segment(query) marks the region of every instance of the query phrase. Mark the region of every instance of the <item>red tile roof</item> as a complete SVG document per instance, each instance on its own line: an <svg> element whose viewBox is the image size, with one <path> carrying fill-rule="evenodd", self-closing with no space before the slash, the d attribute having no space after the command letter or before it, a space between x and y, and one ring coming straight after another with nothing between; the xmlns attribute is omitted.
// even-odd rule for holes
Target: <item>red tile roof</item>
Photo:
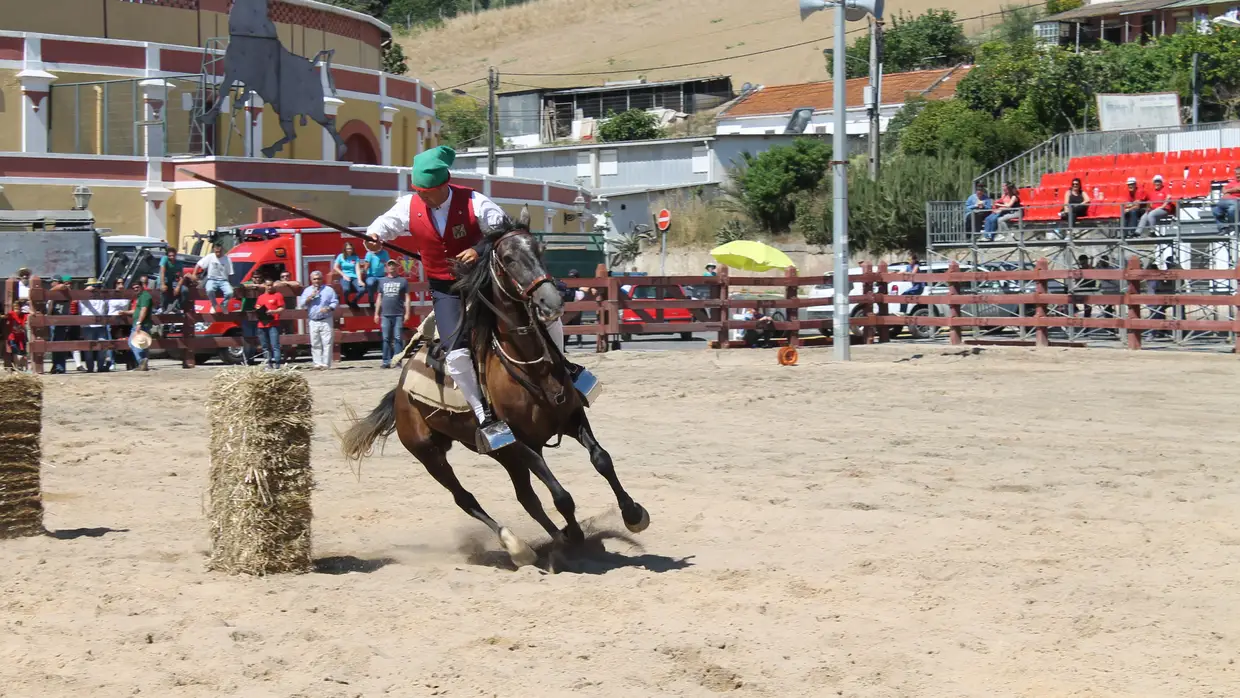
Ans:
<svg viewBox="0 0 1240 698"><path fill-rule="evenodd" d="M830 111L833 105L833 82L819 82L763 87L743 98L719 115L719 118L789 114L800 107L812 107L817 111ZM883 75L882 90L882 104L900 104L910 95L921 95L928 99L945 99L953 97L959 80L969 73L972 66L961 66L953 68L890 74ZM847 108L864 107L864 88L869 82L868 77L849 79L845 85Z"/></svg>

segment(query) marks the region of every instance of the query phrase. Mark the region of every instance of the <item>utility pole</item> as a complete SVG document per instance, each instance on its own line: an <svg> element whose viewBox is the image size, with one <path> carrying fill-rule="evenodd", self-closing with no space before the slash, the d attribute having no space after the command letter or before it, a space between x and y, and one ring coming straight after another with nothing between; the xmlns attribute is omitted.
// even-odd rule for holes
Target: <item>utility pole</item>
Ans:
<svg viewBox="0 0 1240 698"><path fill-rule="evenodd" d="M848 275L849 248L848 241L847 174L848 156L846 130L846 98L845 94L846 74L845 66L846 52L845 33L846 21L844 1L834 5L833 116L834 124L832 157L833 177L833 294L834 298L833 319L833 337L834 355L837 360L850 361L849 300L852 285Z"/></svg>
<svg viewBox="0 0 1240 698"><path fill-rule="evenodd" d="M1195 52L1192 57L1192 74L1191 78L1192 100L1192 124L1197 126L1199 115L1199 96L1200 92L1199 79L1199 53Z"/></svg>
<svg viewBox="0 0 1240 698"><path fill-rule="evenodd" d="M880 172L880 115L882 68L881 58L883 22L871 15L870 34L870 80L871 102L869 106L870 130L869 138L870 152L870 173L871 179L877 180Z"/></svg>
<svg viewBox="0 0 1240 698"><path fill-rule="evenodd" d="M488 81L487 122L488 162L488 173L492 176L496 175L497 169L495 134L496 129L495 96L499 81L497 69L493 66L489 68Z"/></svg>

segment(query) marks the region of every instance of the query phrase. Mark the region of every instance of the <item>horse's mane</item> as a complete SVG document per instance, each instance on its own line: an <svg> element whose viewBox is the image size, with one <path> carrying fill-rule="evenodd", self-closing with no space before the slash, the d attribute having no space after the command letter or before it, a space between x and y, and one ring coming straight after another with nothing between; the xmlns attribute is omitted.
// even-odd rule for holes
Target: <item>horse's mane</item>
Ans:
<svg viewBox="0 0 1240 698"><path fill-rule="evenodd" d="M476 362L482 364L490 347L495 324L494 313L484 300L489 301L493 283L490 267L491 256L494 248L494 238L487 236L478 251L479 257L471 267L454 262L457 279L452 289L460 294L464 307L459 331L467 333L470 339L467 345L471 347Z"/></svg>

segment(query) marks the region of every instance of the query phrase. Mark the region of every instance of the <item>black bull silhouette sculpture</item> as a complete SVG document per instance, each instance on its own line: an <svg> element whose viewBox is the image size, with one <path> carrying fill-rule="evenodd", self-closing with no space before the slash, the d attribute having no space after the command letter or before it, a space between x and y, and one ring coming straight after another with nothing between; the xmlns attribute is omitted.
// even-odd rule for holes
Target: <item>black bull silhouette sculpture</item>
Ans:
<svg viewBox="0 0 1240 698"><path fill-rule="evenodd" d="M244 103L250 93L257 93L278 115L283 137L261 151L268 159L281 151L284 145L297 137L293 119L300 114L303 127L307 122L307 117L322 126L333 138L337 147L337 159L343 158L346 148L335 127L334 118L326 114L322 84L315 68L320 59L326 57L322 64L331 90L335 92L330 60L335 51L329 50L320 51L312 60L291 53L280 43L274 23L268 18L268 0L235 0L229 16L229 43L224 58L225 74L212 108L197 118L204 123L211 122L219 115L225 96L236 82L243 83L243 91L236 104Z"/></svg>

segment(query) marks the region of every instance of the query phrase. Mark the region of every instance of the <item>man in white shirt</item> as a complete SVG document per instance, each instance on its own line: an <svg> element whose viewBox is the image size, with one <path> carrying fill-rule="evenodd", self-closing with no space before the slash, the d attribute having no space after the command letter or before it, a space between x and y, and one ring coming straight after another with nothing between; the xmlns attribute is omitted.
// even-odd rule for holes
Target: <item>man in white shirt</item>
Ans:
<svg viewBox="0 0 1240 698"><path fill-rule="evenodd" d="M216 295L217 291L223 295L225 310L234 293L230 278L234 272L231 261L224 253L222 244L216 242L211 253L202 257L197 264L195 270L195 279L197 280L200 272L205 271L206 275L205 290L214 313L221 312L217 304Z"/></svg>
<svg viewBox="0 0 1240 698"><path fill-rule="evenodd" d="M104 318L108 317L109 301L103 298L92 298L79 301L79 315L85 317ZM90 350L82 352L84 362L88 373L107 371L106 351ZM101 323L82 326L82 340L97 342L106 340L106 325ZM97 291L101 290L101 284L98 279L92 278L85 283L86 290Z"/></svg>

